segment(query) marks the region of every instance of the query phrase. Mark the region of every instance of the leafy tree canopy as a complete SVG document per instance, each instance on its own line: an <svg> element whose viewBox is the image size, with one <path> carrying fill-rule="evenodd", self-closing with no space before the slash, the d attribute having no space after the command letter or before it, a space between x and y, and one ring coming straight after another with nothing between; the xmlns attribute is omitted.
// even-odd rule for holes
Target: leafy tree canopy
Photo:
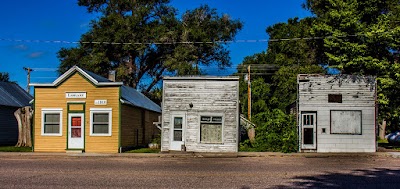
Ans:
<svg viewBox="0 0 400 189"><path fill-rule="evenodd" d="M342 74L373 75L377 77L378 83L378 98L380 119L387 119L392 126L391 128L398 127L400 112L400 101L398 97L400 93L399 35L400 29L399 21L400 17L400 1L396 0L306 0L303 6L314 15L303 19L293 18L284 23L278 23L266 29L271 39L294 39L292 40L270 40L266 53L257 54L245 59L242 64L262 64L267 66L255 66L254 73L252 77L252 103L258 104L252 107L253 121L258 123L262 117L278 109L282 111L296 99L297 92L296 76L300 73L327 73L326 67L339 69ZM241 82L241 101L247 103L247 82ZM265 69L273 64L280 68L272 73ZM268 121L269 127L274 127L274 122ZM247 105L243 105L242 112L246 112ZM242 66L239 72L243 72L246 66ZM260 72L269 74L258 75ZM259 142L256 135L256 145ZM273 136L268 133L268 137Z"/></svg>
<svg viewBox="0 0 400 189"><path fill-rule="evenodd" d="M5 72L0 72L0 81L9 82L10 82L10 80L9 73Z"/></svg>
<svg viewBox="0 0 400 189"><path fill-rule="evenodd" d="M400 18L400 2L397 0L388 0L384 1L376 0L351 0L347 1L341 0L307 0L304 6L316 16L311 32L316 36L332 36L323 40L323 45L321 48L324 53L324 58L328 66L338 68L343 73L352 74L369 75L373 75L377 77L378 85L378 93L379 113L380 119L388 119L394 123L399 121L400 101L398 100L399 92L400 76L399 72L400 65L398 61L399 47L400 26L398 22ZM396 127L397 123L392 125Z"/></svg>
<svg viewBox="0 0 400 189"><path fill-rule="evenodd" d="M164 75L173 74L182 75L201 74L200 65L208 65L215 64L222 68L231 65L227 43L204 43L212 41L231 41L242 27L242 23L238 20L233 20L227 15L219 15L216 10L205 5L193 10L186 11L181 18L177 18L177 10L169 5L169 0L135 0L131 1L119 0L79 0L78 5L87 7L88 12L100 14L100 19L92 21L90 30L81 37L81 42L77 48L63 48L57 53L60 60L59 72L63 73L75 64L101 75L106 76L109 70L117 70L117 79L132 87L142 89L143 93L151 91ZM109 42L109 44L103 43L86 43L89 42Z"/></svg>

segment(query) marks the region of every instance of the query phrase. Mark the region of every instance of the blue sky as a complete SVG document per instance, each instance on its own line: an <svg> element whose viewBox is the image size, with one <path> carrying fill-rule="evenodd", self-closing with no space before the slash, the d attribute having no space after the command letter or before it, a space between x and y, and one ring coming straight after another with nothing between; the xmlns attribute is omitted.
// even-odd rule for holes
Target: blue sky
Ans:
<svg viewBox="0 0 400 189"><path fill-rule="evenodd" d="M78 41L81 35L89 29L90 20L95 19L95 15L87 13L85 7L79 7L76 0L7 0L2 2L0 10L0 72L9 72L12 81L17 81L24 89L26 86L26 73L22 67L41 68L53 68L48 70L44 69L37 69L31 73L31 82L52 82L58 74L53 70L59 66L59 61L56 55L60 48L65 47L73 47L75 44L55 43L18 42L13 40L41 40ZM232 18L241 20L244 24L243 28L236 37L237 40L251 40L268 39L265 29L270 26L279 22L286 22L288 18L297 17L301 18L312 15L309 12L301 8L301 4L306 0L249 0L245 1L241 0L171 0L171 4L178 9L180 15L189 9L193 9L203 4L207 4L211 7L217 9L220 14L226 13ZM257 43L234 43L229 46L231 53L231 60L234 66L242 62L244 57L258 53L267 49L267 43L259 42Z"/></svg>

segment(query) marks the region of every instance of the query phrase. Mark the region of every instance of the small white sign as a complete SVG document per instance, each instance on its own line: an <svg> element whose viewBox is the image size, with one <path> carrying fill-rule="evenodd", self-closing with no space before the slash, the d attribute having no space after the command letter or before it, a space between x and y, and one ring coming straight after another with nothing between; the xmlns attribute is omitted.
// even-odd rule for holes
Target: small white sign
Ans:
<svg viewBox="0 0 400 189"><path fill-rule="evenodd" d="M66 98L86 98L86 92L67 92L66 94Z"/></svg>
<svg viewBox="0 0 400 189"><path fill-rule="evenodd" d="M107 100L95 100L94 103L96 105L107 105Z"/></svg>

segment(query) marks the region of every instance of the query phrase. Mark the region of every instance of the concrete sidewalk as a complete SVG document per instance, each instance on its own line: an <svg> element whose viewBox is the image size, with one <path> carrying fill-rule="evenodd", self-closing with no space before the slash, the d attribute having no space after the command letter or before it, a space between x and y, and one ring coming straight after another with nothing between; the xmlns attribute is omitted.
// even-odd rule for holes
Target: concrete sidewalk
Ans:
<svg viewBox="0 0 400 189"><path fill-rule="evenodd" d="M66 156L99 157L116 157L149 158L209 158L231 158L254 157L293 157L316 158L339 157L365 157L380 156L387 157L400 158L400 152L386 152L364 153L290 153L268 152L249 152L227 153L205 153L183 152L157 153L117 153L113 154L107 153L52 153L30 152L0 152L0 157L25 156L30 156L34 157L43 156Z"/></svg>

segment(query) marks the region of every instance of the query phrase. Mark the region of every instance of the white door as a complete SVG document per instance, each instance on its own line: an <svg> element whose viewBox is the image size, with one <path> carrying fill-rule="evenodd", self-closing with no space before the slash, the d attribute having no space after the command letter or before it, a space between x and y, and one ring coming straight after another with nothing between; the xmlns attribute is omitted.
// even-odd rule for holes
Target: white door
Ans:
<svg viewBox="0 0 400 189"><path fill-rule="evenodd" d="M185 116L184 114L180 115L174 115L172 116L171 125L170 147L170 150L175 151L181 151L184 144L184 132L186 127L186 123Z"/></svg>
<svg viewBox="0 0 400 189"><path fill-rule="evenodd" d="M316 113L302 113L302 120L301 118L302 124L302 131L301 129L302 137L302 149L316 149Z"/></svg>
<svg viewBox="0 0 400 189"><path fill-rule="evenodd" d="M68 149L83 149L84 147L84 114L82 113L69 113L68 116Z"/></svg>

